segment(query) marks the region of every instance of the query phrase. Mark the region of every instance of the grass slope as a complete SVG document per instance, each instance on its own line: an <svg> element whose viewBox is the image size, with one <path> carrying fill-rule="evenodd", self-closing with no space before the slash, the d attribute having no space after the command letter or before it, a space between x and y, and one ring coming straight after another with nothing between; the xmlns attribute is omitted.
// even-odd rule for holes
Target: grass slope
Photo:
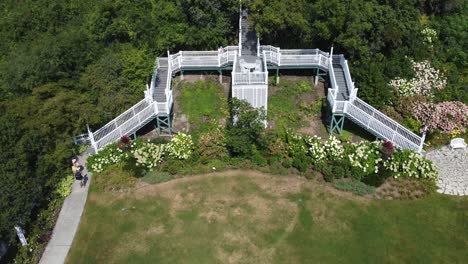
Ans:
<svg viewBox="0 0 468 264"><path fill-rule="evenodd" d="M436 195L425 199L413 201L374 201L338 192L330 188L303 178L271 176L255 172L240 172L234 171L181 179L138 189L126 194L91 192L77 235L68 258L68 263L403 263L462 263L468 259L468 199Z"/></svg>
<svg viewBox="0 0 468 264"><path fill-rule="evenodd" d="M199 133L207 131L211 126L217 126L213 122L217 122L221 119L228 117L227 106L227 100L224 95L220 84L213 81L198 81L194 83L183 83L180 85L181 93L177 100L179 100L182 112L188 116L188 117L192 133L198 135Z"/></svg>

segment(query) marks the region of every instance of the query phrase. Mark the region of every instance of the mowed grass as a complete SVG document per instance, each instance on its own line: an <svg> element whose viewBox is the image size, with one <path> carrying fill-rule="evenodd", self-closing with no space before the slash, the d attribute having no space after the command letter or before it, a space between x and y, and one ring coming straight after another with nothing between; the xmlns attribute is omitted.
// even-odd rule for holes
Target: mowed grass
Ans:
<svg viewBox="0 0 468 264"><path fill-rule="evenodd" d="M79 229L68 257L68 263L466 263L468 259L468 199L437 195L414 201L393 201L371 200L340 192L316 182L293 176L272 176L255 172L244 172L232 171L169 181L162 184L146 186L127 193L107 193L91 192Z"/></svg>

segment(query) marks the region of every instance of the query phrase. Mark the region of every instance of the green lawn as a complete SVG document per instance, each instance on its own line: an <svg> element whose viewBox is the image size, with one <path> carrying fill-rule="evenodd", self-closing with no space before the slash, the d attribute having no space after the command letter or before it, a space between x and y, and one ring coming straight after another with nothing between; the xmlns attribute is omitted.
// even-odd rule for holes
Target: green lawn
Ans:
<svg viewBox="0 0 468 264"><path fill-rule="evenodd" d="M178 86L181 90L180 94L177 99L180 103L181 112L188 116L192 134L197 135L200 133L208 131L212 127L217 125L217 122L228 116L227 103L227 98L224 96L222 88L220 84L213 81L197 81L194 83L182 83Z"/></svg>
<svg viewBox="0 0 468 264"><path fill-rule="evenodd" d="M293 176L271 176L254 172L228 172L219 174L186 178L136 189L127 193L105 193L91 191L80 226L68 258L68 263L466 263L468 259L468 198L449 197L438 195L415 201L394 201L370 200L337 191L320 183Z"/></svg>

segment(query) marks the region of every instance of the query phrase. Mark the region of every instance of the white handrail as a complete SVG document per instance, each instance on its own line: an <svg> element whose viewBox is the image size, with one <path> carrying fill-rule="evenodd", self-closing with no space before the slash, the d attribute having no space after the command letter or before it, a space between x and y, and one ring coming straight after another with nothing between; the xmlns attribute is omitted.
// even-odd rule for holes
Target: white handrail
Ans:
<svg viewBox="0 0 468 264"><path fill-rule="evenodd" d="M353 104L354 105L359 108L356 104L360 104L362 105L373 112L374 116L376 114L386 119L386 121L390 123L396 127L396 128L404 131L416 139L418 139L422 138L411 131L401 125L400 124L384 114L367 103L359 98L356 98Z"/></svg>
<svg viewBox="0 0 468 264"><path fill-rule="evenodd" d="M336 79L334 71L331 56L329 59L329 63L328 67L330 78L332 88L334 92L334 96L336 99L337 95L338 89L339 88L336 82Z"/></svg>
<svg viewBox="0 0 468 264"><path fill-rule="evenodd" d="M167 103L170 95L172 98L172 90L169 88L171 88L172 72L169 70L167 74L166 83L165 93L166 97L166 101ZM167 106L167 111L169 111Z"/></svg>
<svg viewBox="0 0 468 264"><path fill-rule="evenodd" d="M266 60L266 53L267 52L263 51L263 63L265 74L265 84L268 84L268 70Z"/></svg>
<svg viewBox="0 0 468 264"><path fill-rule="evenodd" d="M241 54L242 46L242 5L240 2L239 15L239 41L238 46L239 52L239 56L241 56L242 52Z"/></svg>
<svg viewBox="0 0 468 264"><path fill-rule="evenodd" d="M143 105L148 104L147 99L143 99L127 110L99 129L92 133L95 138L98 136L99 138L97 139L98 141L101 137L99 137L102 132L104 132L109 129L114 129L114 128L119 126L118 122L119 123L127 121L125 120L131 117L130 113L133 113L135 108L136 109Z"/></svg>

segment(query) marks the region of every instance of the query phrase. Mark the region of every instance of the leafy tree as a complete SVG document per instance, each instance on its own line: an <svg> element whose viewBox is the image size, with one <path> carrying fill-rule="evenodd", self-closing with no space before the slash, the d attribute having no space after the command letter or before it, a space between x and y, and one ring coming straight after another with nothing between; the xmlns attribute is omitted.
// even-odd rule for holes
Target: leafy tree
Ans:
<svg viewBox="0 0 468 264"><path fill-rule="evenodd" d="M232 98L229 104L230 108L231 118L228 124L227 128L226 138L228 150L230 151L233 156L239 156L250 157L254 148L261 150L265 149L266 143L264 139L264 127L265 113L263 109L254 109L246 100L240 100L236 98Z"/></svg>

